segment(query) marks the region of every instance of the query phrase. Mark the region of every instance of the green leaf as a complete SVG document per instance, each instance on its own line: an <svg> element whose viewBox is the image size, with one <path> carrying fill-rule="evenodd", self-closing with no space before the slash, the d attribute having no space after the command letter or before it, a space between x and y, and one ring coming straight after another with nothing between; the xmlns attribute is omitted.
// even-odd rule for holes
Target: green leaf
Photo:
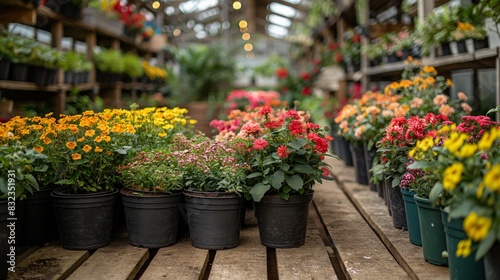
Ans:
<svg viewBox="0 0 500 280"><path fill-rule="evenodd" d="M407 169L425 169L433 166L432 165L430 162L424 161L416 161L414 162L408 166L407 165Z"/></svg>
<svg viewBox="0 0 500 280"><path fill-rule="evenodd" d="M462 218L465 217L471 212L474 205L471 201L466 199L467 200L457 201L450 212L450 218L454 219L458 218Z"/></svg>
<svg viewBox="0 0 500 280"><path fill-rule="evenodd" d="M309 174L314 173L315 170L309 165L297 165L292 169L296 172L300 173L304 173Z"/></svg>
<svg viewBox="0 0 500 280"><path fill-rule="evenodd" d="M245 178L249 179L258 177L262 176L262 173L260 172L256 172L252 173L246 176L248 177Z"/></svg>
<svg viewBox="0 0 500 280"><path fill-rule="evenodd" d="M283 171L281 170L277 170L274 174L269 177L270 184L274 187L272 188L278 189L280 188L285 179L285 176Z"/></svg>
<svg viewBox="0 0 500 280"><path fill-rule="evenodd" d="M287 171L288 171L290 167L291 166L285 163L284 163L280 165L280 169L286 172Z"/></svg>
<svg viewBox="0 0 500 280"><path fill-rule="evenodd" d="M444 189L442 184L438 182L438 183L435 184L431 190L429 196L429 198L432 204L435 205L437 204L440 197Z"/></svg>
<svg viewBox="0 0 500 280"><path fill-rule="evenodd" d="M484 240L481 241L477 249L476 255L475 256L475 260L477 261L486 254L493 245L496 240L495 236L492 231L490 231Z"/></svg>
<svg viewBox="0 0 500 280"><path fill-rule="evenodd" d="M286 178L286 182L292 189L297 190L301 189L303 186L303 181L301 177L297 175L292 175L294 176L288 177Z"/></svg>
<svg viewBox="0 0 500 280"><path fill-rule="evenodd" d="M395 187L399 185L401 177L402 176L398 175L394 177L391 184L393 186L391 187Z"/></svg>
<svg viewBox="0 0 500 280"><path fill-rule="evenodd" d="M296 150L298 150L308 142L304 139L300 138L301 139L297 139L289 143L288 145L292 148Z"/></svg>
<svg viewBox="0 0 500 280"><path fill-rule="evenodd" d="M280 160L277 160L273 158L266 158L263 162L263 166L265 166L273 164L279 161Z"/></svg>
<svg viewBox="0 0 500 280"><path fill-rule="evenodd" d="M262 183L258 183L251 188L249 192L252 196L252 197L255 202L259 202L267 191L269 190L271 186Z"/></svg>

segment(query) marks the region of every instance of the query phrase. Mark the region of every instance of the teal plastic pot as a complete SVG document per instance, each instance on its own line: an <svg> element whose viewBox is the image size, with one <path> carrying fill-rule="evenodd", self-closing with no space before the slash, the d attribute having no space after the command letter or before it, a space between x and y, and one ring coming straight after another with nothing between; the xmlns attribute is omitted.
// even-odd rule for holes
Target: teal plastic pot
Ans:
<svg viewBox="0 0 500 280"><path fill-rule="evenodd" d="M429 199L422 198L415 195L414 197L418 210L421 238L423 249L423 254L426 261L432 264L444 266L448 265L448 259L442 256L442 253L447 250L446 245L446 239L441 214L441 210L437 207L432 206Z"/></svg>
<svg viewBox="0 0 500 280"><path fill-rule="evenodd" d="M485 271L486 280L496 280L500 279L500 267L499 263L500 257L500 243L497 241L486 254L484 257L484 261Z"/></svg>
<svg viewBox="0 0 500 280"><path fill-rule="evenodd" d="M448 220L448 215L445 211L441 210L443 224L446 236L446 240L448 256L448 261L451 280L464 280L473 279L478 280L485 279L484 263L483 258L475 262L475 250L472 251L470 255L466 258L456 256L456 251L459 241L466 238L466 234L463 230L463 218Z"/></svg>
<svg viewBox="0 0 500 280"><path fill-rule="evenodd" d="M407 224L409 235L409 239L411 243L418 246L422 246L418 212L414 197L416 193L407 189L400 189L403 196L405 209L406 213Z"/></svg>

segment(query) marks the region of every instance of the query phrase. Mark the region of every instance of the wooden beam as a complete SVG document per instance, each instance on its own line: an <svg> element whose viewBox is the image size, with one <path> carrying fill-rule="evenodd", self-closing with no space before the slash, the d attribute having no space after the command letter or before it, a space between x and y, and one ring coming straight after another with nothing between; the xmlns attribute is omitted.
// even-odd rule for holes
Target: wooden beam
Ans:
<svg viewBox="0 0 500 280"><path fill-rule="evenodd" d="M29 25L33 25L36 24L36 11L33 9L29 9L21 7L2 7L0 10L0 23L17 23Z"/></svg>

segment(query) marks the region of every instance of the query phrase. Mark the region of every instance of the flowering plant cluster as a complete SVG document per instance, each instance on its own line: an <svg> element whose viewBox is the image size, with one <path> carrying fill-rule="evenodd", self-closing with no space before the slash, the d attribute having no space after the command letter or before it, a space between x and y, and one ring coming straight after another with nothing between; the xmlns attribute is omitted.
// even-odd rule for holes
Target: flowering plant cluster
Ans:
<svg viewBox="0 0 500 280"><path fill-rule="evenodd" d="M453 34L453 40L458 41L470 38L473 39L481 39L486 38L487 34L483 27L478 28L470 23L469 22L465 22L457 21L457 27Z"/></svg>
<svg viewBox="0 0 500 280"><path fill-rule="evenodd" d="M350 30L344 34L344 41L341 45L340 48L342 55L344 65L348 65L348 64L352 65L359 64L361 60L361 35L357 33L353 30Z"/></svg>
<svg viewBox="0 0 500 280"><path fill-rule="evenodd" d="M321 51L321 61L323 66L326 66L339 65L342 63L343 59L343 55L340 46L340 44L336 42L330 42L326 47L325 49Z"/></svg>
<svg viewBox="0 0 500 280"><path fill-rule="evenodd" d="M406 67L402 74L402 80L393 82L385 88L384 92L388 93L399 94L403 96L400 102L410 107L409 115L415 115L422 116L429 112L436 114L443 114L448 116L452 121L456 122L460 121L460 117L471 112L472 108L466 103L468 97L463 93L459 94L457 100L452 100L445 94L445 90L453 85L451 81L442 76L438 76L437 70L431 66L422 66L420 62L410 57L405 61Z"/></svg>
<svg viewBox="0 0 500 280"><path fill-rule="evenodd" d="M152 80L160 80L165 81L167 77L167 71L164 69L150 64L148 63L150 62L144 61L142 65L144 69L144 71L147 77Z"/></svg>
<svg viewBox="0 0 500 280"><path fill-rule="evenodd" d="M141 30L145 23L146 19L145 15L136 10L136 6L129 3L124 5L119 1L117 1L113 9L119 14L121 20L125 25L128 30L141 31Z"/></svg>
<svg viewBox="0 0 500 280"><path fill-rule="evenodd" d="M176 170L183 174L183 184L185 189L208 192L228 192L242 194L244 191L246 175L249 168L248 164L242 161L243 148L243 144L239 138L214 140L200 134L190 139L181 134L175 135L172 143L167 149L177 161Z"/></svg>
<svg viewBox="0 0 500 280"><path fill-rule="evenodd" d="M264 106L279 107L286 104L280 100L280 94L275 91L253 90L249 91L241 89L243 90L234 90L229 93L226 98L224 107L225 106L227 114L236 109L240 110L253 109L257 107Z"/></svg>
<svg viewBox="0 0 500 280"><path fill-rule="evenodd" d="M314 61L309 70L296 73L292 70L285 68L279 68L275 71L275 75L278 80L278 86L277 91L281 93L281 98L285 101L290 105L295 104L296 100L299 102L308 96L312 95L312 87L314 82L318 77L320 73L321 60L316 60L318 61Z"/></svg>
<svg viewBox="0 0 500 280"><path fill-rule="evenodd" d="M319 125L309 122L307 114L294 110L276 110L267 106L254 111L257 115L255 119L245 122L235 137L243 139L247 149L246 158L251 170L246 178L248 190L254 201L260 201L265 194L275 194L286 200L292 194L302 194L310 192L315 182L321 182L322 177L329 174L326 163L322 161L328 150L328 141L333 140L328 134L328 128L322 129Z"/></svg>
<svg viewBox="0 0 500 280"><path fill-rule="evenodd" d="M167 193L171 193L182 190L183 186L183 173L175 169L178 158L168 151L150 151L148 152L140 152L127 164L119 166L117 170L123 185L129 188L141 191L145 191Z"/></svg>
<svg viewBox="0 0 500 280"><path fill-rule="evenodd" d="M367 92L360 98L345 106L341 110L338 115L334 120L339 126L338 134L351 142L358 143L367 142L369 150L381 139L385 129L393 117L401 117L406 115L409 109L407 106L403 106L397 101L402 97L399 95L386 94L376 91L374 92Z"/></svg>
<svg viewBox="0 0 500 280"><path fill-rule="evenodd" d="M455 127L455 125L449 127L443 137L431 137L424 139L416 146L414 154L419 160L414 164L433 173L434 177L437 182L432 189L429 197L433 203L444 205L452 218L464 218L463 228L468 237L459 243L456 252L457 256L467 257L476 248L476 259L482 257L489 249L495 241L500 239L497 234L500 230L500 216L498 212L500 204L500 124L487 120L484 116L465 118L464 122ZM463 131L478 131L482 131L481 136L477 137Z"/></svg>
<svg viewBox="0 0 500 280"><path fill-rule="evenodd" d="M127 154L130 150L153 149L166 143L162 139L171 139L172 132L180 132L188 130L190 121L183 116L188 111L177 109L155 108L148 108L140 110L108 109L99 114L89 110L77 115L62 115L56 120L50 113L43 117L24 118L16 117L8 122L0 125L0 143L9 145L18 140L28 148L48 156L49 168L44 172L35 174L39 183L44 186L48 186L54 183L69 186L73 192L94 192L113 188L117 180L116 167L124 161Z"/></svg>
<svg viewBox="0 0 500 280"><path fill-rule="evenodd" d="M441 114L437 115L429 113L423 117L413 116L408 118L402 117L397 117L393 118L390 124L386 129L384 136L380 142L377 152L380 156L381 163L374 167L374 175L378 175L381 173L387 178L392 180L392 186L394 187L399 185L402 176L406 171L406 166L409 160L408 153L412 147L416 145L418 141L428 136L437 134L439 127L449 123L448 117Z"/></svg>

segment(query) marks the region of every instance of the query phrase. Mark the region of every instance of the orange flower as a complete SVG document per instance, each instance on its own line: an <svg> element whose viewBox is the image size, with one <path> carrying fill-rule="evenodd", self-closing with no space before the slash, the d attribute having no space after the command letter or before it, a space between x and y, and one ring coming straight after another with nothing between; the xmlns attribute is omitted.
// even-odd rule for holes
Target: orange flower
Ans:
<svg viewBox="0 0 500 280"><path fill-rule="evenodd" d="M48 145L49 144L52 142L51 139L46 137L46 138L43 139L44 144Z"/></svg>
<svg viewBox="0 0 500 280"><path fill-rule="evenodd" d="M92 149L93 148L89 145L86 145L81 149L87 153L91 151Z"/></svg>
<svg viewBox="0 0 500 280"><path fill-rule="evenodd" d="M101 136L96 136L98 137L95 137L94 141L98 143L102 141L103 140Z"/></svg>
<svg viewBox="0 0 500 280"><path fill-rule="evenodd" d="M38 146L36 146L33 148L36 152L41 153L43 152L44 148L40 146L36 145Z"/></svg>
<svg viewBox="0 0 500 280"><path fill-rule="evenodd" d="M444 115L449 116L455 112L455 111L451 106L444 104L446 105L442 105L439 109L439 113L443 114Z"/></svg>
<svg viewBox="0 0 500 280"><path fill-rule="evenodd" d="M85 136L90 137L94 136L95 132L95 130L88 130L85 132Z"/></svg>
<svg viewBox="0 0 500 280"><path fill-rule="evenodd" d="M461 103L461 106L464 111L468 114L472 111L472 110L471 106L464 102L465 103Z"/></svg>
<svg viewBox="0 0 500 280"><path fill-rule="evenodd" d="M81 142L85 141L86 138L84 137L80 137L82 138L77 139L77 142Z"/></svg>
<svg viewBox="0 0 500 280"><path fill-rule="evenodd" d="M98 146L95 146L94 151L98 153L99 153L103 151L103 149Z"/></svg>
<svg viewBox="0 0 500 280"><path fill-rule="evenodd" d="M443 94L440 94L436 96L433 100L433 102L434 104L440 106L438 105L443 105L447 103L448 99L448 97L447 96Z"/></svg>
<svg viewBox="0 0 500 280"><path fill-rule="evenodd" d="M67 142L66 145L67 148L73 150L77 145L77 143L75 142Z"/></svg>
<svg viewBox="0 0 500 280"><path fill-rule="evenodd" d="M81 155L79 153L75 153L73 154L72 155L72 159L76 161L76 160L80 160L81 159Z"/></svg>

